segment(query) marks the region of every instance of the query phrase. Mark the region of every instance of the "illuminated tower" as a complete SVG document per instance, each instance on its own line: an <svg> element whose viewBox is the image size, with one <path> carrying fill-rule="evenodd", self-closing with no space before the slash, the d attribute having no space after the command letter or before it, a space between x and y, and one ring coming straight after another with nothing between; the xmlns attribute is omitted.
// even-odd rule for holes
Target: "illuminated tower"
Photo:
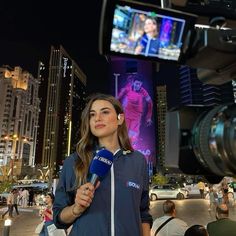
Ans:
<svg viewBox="0 0 236 236"><path fill-rule="evenodd" d="M157 169L158 167L161 171L162 170L164 166L165 152L165 128L166 130L165 124L166 126L165 119L167 110L166 85L162 85L164 86L157 86L157 114L158 122L157 120L158 133L157 138L158 136L158 152L157 157L158 155L157 162Z"/></svg>
<svg viewBox="0 0 236 236"><path fill-rule="evenodd" d="M8 66L4 66L0 68L0 91L1 95L0 104L0 166L4 166L8 176L14 177L15 176L25 175L24 171L27 166L33 166L35 161L35 153L37 134L39 111L39 100L38 95L39 83L39 79L34 77L27 71L23 71L21 67L17 66L14 69Z"/></svg>
<svg viewBox="0 0 236 236"><path fill-rule="evenodd" d="M51 50L49 66L49 72L47 94L45 121L44 131L42 164L51 168L55 171L55 170L69 154L75 150L76 143L78 142L80 117L85 104L86 92L86 76L75 62L68 54L61 45L59 49L55 49L52 45Z"/></svg>

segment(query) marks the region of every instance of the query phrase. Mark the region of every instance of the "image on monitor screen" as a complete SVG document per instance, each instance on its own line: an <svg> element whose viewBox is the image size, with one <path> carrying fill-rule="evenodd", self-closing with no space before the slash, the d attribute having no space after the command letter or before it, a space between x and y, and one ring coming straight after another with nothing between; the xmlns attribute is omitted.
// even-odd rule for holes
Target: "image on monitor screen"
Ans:
<svg viewBox="0 0 236 236"><path fill-rule="evenodd" d="M110 47L110 51L117 53L132 55L140 55L146 57L156 58L173 61L178 61L181 54L181 48L183 44L183 34L186 23L185 19L163 14L161 11L146 11L127 6L122 6L117 4L114 13Z"/></svg>

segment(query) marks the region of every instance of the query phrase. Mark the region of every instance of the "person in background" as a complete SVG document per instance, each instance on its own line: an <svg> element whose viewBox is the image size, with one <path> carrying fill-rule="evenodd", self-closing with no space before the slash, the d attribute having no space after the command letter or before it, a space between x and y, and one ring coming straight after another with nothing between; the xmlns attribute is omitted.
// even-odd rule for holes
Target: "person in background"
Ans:
<svg viewBox="0 0 236 236"><path fill-rule="evenodd" d="M19 215L18 206L18 199L19 193L17 189L13 189L13 201L12 212L12 214L15 207L16 214Z"/></svg>
<svg viewBox="0 0 236 236"><path fill-rule="evenodd" d="M204 193L205 185L203 181L201 180L200 180L197 185L200 193L200 196L203 200L204 198Z"/></svg>
<svg viewBox="0 0 236 236"><path fill-rule="evenodd" d="M201 225L193 225L187 229L184 235L185 236L208 236L208 233L205 227Z"/></svg>
<svg viewBox="0 0 236 236"><path fill-rule="evenodd" d="M156 19L155 18L147 17L144 24L144 32L137 45L134 52L137 56L137 54L141 54L147 56L150 54L155 55L157 55L159 50L159 40L158 35L159 37L159 31Z"/></svg>
<svg viewBox="0 0 236 236"><path fill-rule="evenodd" d="M54 195L51 193L47 193L46 197L45 195L45 200L46 206L40 213L41 216L44 222L44 225L42 230L39 235L40 236L48 236L48 232L47 227L48 226L52 224L53 224L53 215L52 208L54 200Z"/></svg>
<svg viewBox="0 0 236 236"><path fill-rule="evenodd" d="M11 190L12 191L8 194L7 199L7 210L3 213L2 218L3 220L4 218L4 216L8 213L10 218L14 217L12 215L13 209L13 205L14 197L13 192L15 191Z"/></svg>
<svg viewBox="0 0 236 236"><path fill-rule="evenodd" d="M208 211L210 211L216 207L218 199L217 194L211 185L209 188L209 204Z"/></svg>
<svg viewBox="0 0 236 236"><path fill-rule="evenodd" d="M223 193L223 203L228 204L229 204L228 191L228 182L227 178L223 178L222 183L221 181L221 186Z"/></svg>
<svg viewBox="0 0 236 236"><path fill-rule="evenodd" d="M65 159L59 182L56 189L55 200L53 207L55 225L59 228L68 228L73 224L69 236L75 236L79 235L88 236L94 235L99 236L125 235L146 236L150 236L150 227L152 224L152 218L149 212L149 199L148 192L149 188L148 179L147 164L144 156L139 152L133 150L129 139L123 111L120 102L111 95L101 94L94 94L90 98L81 116L81 138L78 143L77 152ZM113 153L114 160L110 171L94 187L89 181L89 167L91 162L97 151L104 148Z"/></svg>
<svg viewBox="0 0 236 236"><path fill-rule="evenodd" d="M28 206L29 196L29 191L25 188L24 188L21 194L22 198L22 207L27 207Z"/></svg>
<svg viewBox="0 0 236 236"><path fill-rule="evenodd" d="M22 191L23 191L21 187L18 191L18 195L17 200L18 206L21 206L22 204Z"/></svg>
<svg viewBox="0 0 236 236"><path fill-rule="evenodd" d="M223 202L223 192L221 188L218 190L217 196L218 194L218 204L224 203Z"/></svg>
<svg viewBox="0 0 236 236"><path fill-rule="evenodd" d="M34 193L33 189L30 189L29 192L29 197L28 206L31 206L29 207L33 206L34 202Z"/></svg>
<svg viewBox="0 0 236 236"><path fill-rule="evenodd" d="M188 227L188 225L183 220L176 218L176 210L174 202L170 200L166 200L163 204L163 208L164 216L161 217L156 219L153 223L153 225L151 231L151 236L183 236ZM164 222L167 222L163 227L159 228Z"/></svg>
<svg viewBox="0 0 236 236"><path fill-rule="evenodd" d="M207 230L209 234L209 236L223 236L223 235L227 236L231 236L235 235L236 231L236 221L229 219L229 210L227 204L223 203L221 204L219 204L216 208L216 221L211 222L207 224Z"/></svg>

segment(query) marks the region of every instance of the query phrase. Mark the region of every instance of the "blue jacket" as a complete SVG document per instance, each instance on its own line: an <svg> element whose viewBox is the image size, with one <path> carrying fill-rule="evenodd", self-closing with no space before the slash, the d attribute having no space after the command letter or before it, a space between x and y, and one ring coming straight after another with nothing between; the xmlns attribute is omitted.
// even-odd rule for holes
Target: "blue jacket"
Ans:
<svg viewBox="0 0 236 236"><path fill-rule="evenodd" d="M121 150L114 155L114 160L112 168L108 175L104 177L98 189L96 189L92 204L90 206L82 215L73 222L73 226L70 235L73 236L90 236L94 235L99 236L141 236L141 223L150 223L152 226L152 218L149 213L148 178L147 165L144 157L140 152L136 151L127 154ZM59 228L68 228L71 224L65 224L60 221L59 215L63 208L74 203L75 192L73 188L75 180L75 176L73 168L78 157L76 152L65 160L59 182L56 190L55 199L53 206L54 221L56 226Z"/></svg>
<svg viewBox="0 0 236 236"><path fill-rule="evenodd" d="M157 38L150 38L145 34L141 37L140 44L143 48L141 52L143 54L146 56L150 55L154 56L158 56L157 55L159 51L159 39Z"/></svg>

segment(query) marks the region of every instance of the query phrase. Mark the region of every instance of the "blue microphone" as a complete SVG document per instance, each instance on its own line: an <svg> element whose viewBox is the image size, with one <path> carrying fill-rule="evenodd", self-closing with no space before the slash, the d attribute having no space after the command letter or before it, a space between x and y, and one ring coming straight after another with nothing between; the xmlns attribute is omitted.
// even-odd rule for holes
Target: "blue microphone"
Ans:
<svg viewBox="0 0 236 236"><path fill-rule="evenodd" d="M91 176L90 182L95 186L100 178L104 177L109 171L113 163L113 153L109 151L106 149L101 149L101 150L97 152L92 161L89 169Z"/></svg>

